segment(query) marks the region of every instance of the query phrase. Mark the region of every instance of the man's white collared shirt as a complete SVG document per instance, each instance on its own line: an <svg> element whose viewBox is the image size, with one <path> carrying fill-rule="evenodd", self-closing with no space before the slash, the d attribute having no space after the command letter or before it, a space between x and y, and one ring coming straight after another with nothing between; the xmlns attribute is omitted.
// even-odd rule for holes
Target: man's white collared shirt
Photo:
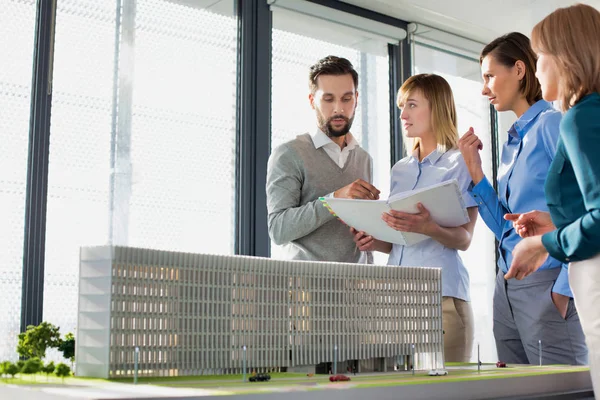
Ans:
<svg viewBox="0 0 600 400"><path fill-rule="evenodd" d="M358 143L350 132L346 134L346 146L342 148L334 142L321 130L317 129L316 133L312 137L316 149L322 147L331 159L341 168L343 168L348 158L351 150L358 146Z"/></svg>

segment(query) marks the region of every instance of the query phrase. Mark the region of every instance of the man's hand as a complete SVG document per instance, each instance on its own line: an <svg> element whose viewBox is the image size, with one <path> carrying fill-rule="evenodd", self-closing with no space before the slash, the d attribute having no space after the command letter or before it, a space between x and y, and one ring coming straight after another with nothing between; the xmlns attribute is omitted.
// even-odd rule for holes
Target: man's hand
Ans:
<svg viewBox="0 0 600 400"><path fill-rule="evenodd" d="M541 235L556 229L548 212L534 211L525 213L517 214L505 214L504 216L505 220L512 221L514 229L522 238Z"/></svg>
<svg viewBox="0 0 600 400"><path fill-rule="evenodd" d="M513 278L521 280L533 273L545 262L549 255L542 243L541 236L534 236L523 239L516 245L512 253L513 259L510 268L504 277L507 280Z"/></svg>
<svg viewBox="0 0 600 400"><path fill-rule="evenodd" d="M570 297L557 293L553 292L551 292L552 300L555 306L562 317L564 320L566 317L566 315L568 308Z"/></svg>
<svg viewBox="0 0 600 400"><path fill-rule="evenodd" d="M372 185L362 179L358 179L350 184L335 191L333 196L336 198L360 199L371 200L375 200L379 199L380 191Z"/></svg>
<svg viewBox="0 0 600 400"><path fill-rule="evenodd" d="M481 159L479 151L483 149L483 145L480 139L474 133L473 128L469 128L469 130L459 139L458 146L472 179L474 184L478 184L485 176L483 172Z"/></svg>
<svg viewBox="0 0 600 400"><path fill-rule="evenodd" d="M356 244L357 248L361 251L375 251L375 243L376 245L375 239L371 236L366 235L363 231L358 231L354 228L350 228L350 231L353 235L353 239Z"/></svg>
<svg viewBox="0 0 600 400"><path fill-rule="evenodd" d="M354 228L350 228L350 231L353 236L353 239L356 244L357 248L361 251L377 251L389 254L392 249L392 243L386 242L376 239L362 231L358 231Z"/></svg>
<svg viewBox="0 0 600 400"><path fill-rule="evenodd" d="M394 210L391 210L387 213L383 214L382 218L387 224L387 225L396 230L404 232L414 232L428 235L435 229L437 224L433 220L429 212L420 202L417 205L419 212L415 214L411 214Z"/></svg>

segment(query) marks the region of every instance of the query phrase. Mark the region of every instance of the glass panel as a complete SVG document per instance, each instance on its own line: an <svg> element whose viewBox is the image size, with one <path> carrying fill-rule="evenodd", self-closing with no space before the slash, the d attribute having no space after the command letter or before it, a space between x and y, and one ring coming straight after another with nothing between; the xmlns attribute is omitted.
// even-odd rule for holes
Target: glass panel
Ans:
<svg viewBox="0 0 600 400"><path fill-rule="evenodd" d="M0 141L2 149L0 161L0 236L2 245L0 245L0 302L2 311L0 315L0 360L16 360L17 336L20 330L24 229L24 218L29 128L33 57L36 16L36 0L0 0L0 58L2 62L0 69Z"/></svg>
<svg viewBox="0 0 600 400"><path fill-rule="evenodd" d="M79 255L80 246L106 245L108 238L109 185L113 90L113 76L116 6L114 1L74 0L58 0L57 5L52 107L51 116L46 241L44 297L44 320L59 326L61 333L75 332L77 320ZM48 352L49 359L61 360L60 354L56 351Z"/></svg>
<svg viewBox="0 0 600 400"><path fill-rule="evenodd" d="M273 15L272 93L272 149L302 133L314 133L316 129L316 120L315 111L311 109L308 98L309 90L308 81L309 67L325 56L332 55L348 58L359 74L359 92L358 105L351 131L353 135L364 149L368 151L374 160L374 185L382 191L381 198L386 199L389 193L391 162L390 156L389 99L389 71L387 51L387 43L379 43L375 46L369 45L369 51L365 49L364 38L353 37L351 33L342 33L337 25L321 20L299 24L297 14L277 10ZM281 249L272 242L271 247L271 256L275 258L281 257ZM387 255L378 254L375 261L379 264L387 264ZM319 30L311 30L317 23Z"/></svg>
<svg viewBox="0 0 600 400"><path fill-rule="evenodd" d="M462 134L472 127L483 142L483 150L481 154L484 172L491 179L492 173L491 132L489 103L481 94L482 87L478 62L444 52L431 49L423 46L415 45L415 73L433 73L443 76L451 85L457 107L459 133ZM477 344L480 344L481 360L485 362L495 362L497 358L492 326L493 322L492 306L495 278L495 248L494 235L487 227L481 218L477 219L473 239L468 250L460 254L469 272L471 285L471 304L474 312L475 330L474 347L472 361L477 361Z"/></svg>
<svg viewBox="0 0 600 400"><path fill-rule="evenodd" d="M189 6L187 1L137 0L135 10L123 8L119 29L120 51L115 51L117 1L75 0L59 0L57 14L49 178L44 319L60 326L62 334L76 329L79 246L112 244L180 251L232 254L233 250L235 147L236 21L233 15L233 1L208 2L210 9ZM115 85L119 85L117 106L113 104ZM119 75L115 74L115 62L119 62Z"/></svg>
<svg viewBox="0 0 600 400"><path fill-rule="evenodd" d="M193 3L158 0L138 0L135 39L133 105L131 137L131 161L133 169L129 222L129 245L181 251L232 254L234 243L235 144L237 19L233 15L233 0L214 2L220 9L205 9L186 6L177 3Z"/></svg>

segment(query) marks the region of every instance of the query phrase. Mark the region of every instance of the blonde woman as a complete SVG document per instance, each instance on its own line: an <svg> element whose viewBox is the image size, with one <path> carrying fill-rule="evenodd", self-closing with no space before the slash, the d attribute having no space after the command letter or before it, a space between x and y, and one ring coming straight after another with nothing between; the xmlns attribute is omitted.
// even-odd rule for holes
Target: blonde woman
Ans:
<svg viewBox="0 0 600 400"><path fill-rule="evenodd" d="M560 135L555 157L549 169L545 185L546 198L550 213L536 211L519 215L510 215L506 218L514 221L515 229L525 238L516 246L511 267L506 278L524 279L539 268L549 255L564 262L569 262L569 279L587 343L593 384L596 394L600 394L600 161L598 157L600 146L600 12L588 5L579 4L574 6L556 10L535 26L532 33L532 45L538 56L536 74L541 84L544 100L559 101L564 114L560 127Z"/></svg>
<svg viewBox="0 0 600 400"><path fill-rule="evenodd" d="M411 246L403 246L380 241L364 233L355 231L355 241L360 250L374 250L390 254L388 264L402 266L427 267L442 267L444 345L445 361L456 362L470 362L473 342L474 324L469 293L469 276L457 250L466 250L470 244L477 216L477 206L467 192L471 178L457 146L458 139L456 109L452 91L447 81L438 75L422 74L410 77L399 90L397 99L398 107L402 109L401 117L405 136L413 143L411 155L402 159L392 167L390 196L425 187L451 179L457 179L463 194L463 198L468 208L470 222L462 226L450 228L440 226L432 220L428 211L421 206L419 213L413 214L391 211L381 217L391 227L400 231L423 233L431 238Z"/></svg>

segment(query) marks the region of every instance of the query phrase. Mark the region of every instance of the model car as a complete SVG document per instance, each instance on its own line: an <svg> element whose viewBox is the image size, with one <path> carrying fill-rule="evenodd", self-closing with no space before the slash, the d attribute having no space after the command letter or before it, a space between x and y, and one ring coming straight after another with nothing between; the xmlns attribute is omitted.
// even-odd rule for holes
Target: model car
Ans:
<svg viewBox="0 0 600 400"><path fill-rule="evenodd" d="M499 368L505 368L507 367L505 362L498 361L496 364L496 367Z"/></svg>
<svg viewBox="0 0 600 400"><path fill-rule="evenodd" d="M250 377L249 380L251 382L265 382L270 380L271 378L269 374L264 373L260 373Z"/></svg>
<svg viewBox="0 0 600 400"><path fill-rule="evenodd" d="M443 376L448 375L448 371L441 369L432 369L434 370L430 370L428 374L430 376Z"/></svg>
<svg viewBox="0 0 600 400"><path fill-rule="evenodd" d="M336 374L338 375L333 375L329 377L330 382L349 381L351 380L351 378L342 374Z"/></svg>

